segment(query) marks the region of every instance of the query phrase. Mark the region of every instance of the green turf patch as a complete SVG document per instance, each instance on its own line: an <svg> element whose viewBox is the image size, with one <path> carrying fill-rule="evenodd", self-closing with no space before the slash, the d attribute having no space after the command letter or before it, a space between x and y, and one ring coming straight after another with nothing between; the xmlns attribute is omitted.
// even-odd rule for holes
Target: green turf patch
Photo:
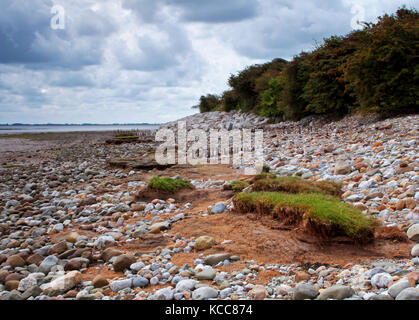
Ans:
<svg viewBox="0 0 419 320"><path fill-rule="evenodd" d="M253 191L274 192L282 192L294 194L305 193L317 193L335 196L339 198L342 194L342 185L338 183L331 181L322 181L316 182L308 180L303 179L298 177L276 177L265 173L265 177L261 176L255 180L253 187Z"/></svg>
<svg viewBox="0 0 419 320"><path fill-rule="evenodd" d="M240 192L244 190L245 188L249 187L250 184L248 182L244 181L232 181L231 186L233 191L236 192Z"/></svg>
<svg viewBox="0 0 419 320"><path fill-rule="evenodd" d="M154 177L149 183L148 185L148 189L153 190L172 192L176 192L186 188L190 189L194 188L192 184L188 181L178 178L179 179Z"/></svg>
<svg viewBox="0 0 419 320"><path fill-rule="evenodd" d="M246 213L255 212L261 214L268 214L272 215L274 219L278 219L285 224L290 225L301 225L305 226L306 230L326 238L343 235L347 236L359 243L366 243L374 240L374 231L378 224L376 220L365 216L362 212L351 205L340 201L338 198L322 194L290 194L274 192L257 192L255 193L241 193L235 196L233 200L236 210L242 213Z"/></svg>
<svg viewBox="0 0 419 320"><path fill-rule="evenodd" d="M277 177L275 174L267 172L262 172L262 173L253 177L252 181L253 183L260 180L269 179L273 179Z"/></svg>

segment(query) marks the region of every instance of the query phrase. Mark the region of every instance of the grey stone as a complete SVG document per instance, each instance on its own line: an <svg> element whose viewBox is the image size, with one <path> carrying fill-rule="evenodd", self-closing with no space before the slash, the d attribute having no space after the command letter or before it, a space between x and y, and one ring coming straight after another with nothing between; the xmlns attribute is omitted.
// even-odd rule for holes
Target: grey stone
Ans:
<svg viewBox="0 0 419 320"><path fill-rule="evenodd" d="M198 273L196 276L198 280L213 280L215 277L217 272L215 269L211 268L205 268L205 269Z"/></svg>
<svg viewBox="0 0 419 320"><path fill-rule="evenodd" d="M419 300L419 289L413 288L406 288L397 295L396 300Z"/></svg>
<svg viewBox="0 0 419 320"><path fill-rule="evenodd" d="M192 290L198 282L198 281L191 279L186 279L178 282L176 286L176 291L182 292L183 291L188 290Z"/></svg>
<svg viewBox="0 0 419 320"><path fill-rule="evenodd" d="M169 221L166 221L162 222L156 223L150 226L152 227L148 228L151 230L159 229L157 230L166 230L170 228L170 223Z"/></svg>
<svg viewBox="0 0 419 320"><path fill-rule="evenodd" d="M408 238L412 241L419 242L419 224L414 224L408 229L407 234Z"/></svg>
<svg viewBox="0 0 419 320"><path fill-rule="evenodd" d="M137 262L135 263L134 263L130 265L130 269L135 272L137 272L141 270L141 269L145 267L144 263L142 262Z"/></svg>
<svg viewBox="0 0 419 320"><path fill-rule="evenodd" d="M231 294L234 292L232 288L226 288L220 291L220 295L221 299L225 299Z"/></svg>
<svg viewBox="0 0 419 320"><path fill-rule="evenodd" d="M394 300L391 296L383 294L379 295L376 295L370 298L369 300L384 301L389 301Z"/></svg>
<svg viewBox="0 0 419 320"><path fill-rule="evenodd" d="M370 279L375 275L381 273L386 273L386 272L383 268L377 267L378 268L371 269L365 272L365 276L367 276L369 280Z"/></svg>
<svg viewBox="0 0 419 320"><path fill-rule="evenodd" d="M5 301L8 300L23 300L22 296L15 290L14 291L7 293L6 294L2 296L1 300Z"/></svg>
<svg viewBox="0 0 419 320"><path fill-rule="evenodd" d="M34 286L32 287L27 289L21 296L23 300L25 300L31 297L35 297L39 296L42 292L42 289L38 286Z"/></svg>
<svg viewBox="0 0 419 320"><path fill-rule="evenodd" d="M220 202L213 206L211 210L211 214L220 214L226 211L227 207L224 203Z"/></svg>
<svg viewBox="0 0 419 320"><path fill-rule="evenodd" d="M174 296L174 290L169 287L165 288L164 288L157 291L156 292L154 295L155 299L158 300L164 300L168 301L173 300Z"/></svg>
<svg viewBox="0 0 419 320"><path fill-rule="evenodd" d="M150 284L152 285L156 285L160 282L159 281L158 277L154 276L156 277L152 277L150 280Z"/></svg>
<svg viewBox="0 0 419 320"><path fill-rule="evenodd" d="M371 284L373 287L382 288L387 288L388 286L393 280L391 275L387 273L378 273L371 278Z"/></svg>
<svg viewBox="0 0 419 320"><path fill-rule="evenodd" d="M335 165L334 174L337 175L345 175L351 172L352 171L351 166L351 164L345 161L338 161Z"/></svg>
<svg viewBox="0 0 419 320"><path fill-rule="evenodd" d="M134 277L132 280L132 286L134 287L138 287L142 288L147 286L149 282L148 279L144 278L145 277L137 276L139 277Z"/></svg>
<svg viewBox="0 0 419 320"><path fill-rule="evenodd" d="M24 292L28 289L37 285L37 280L34 275L30 275L20 280L18 290L22 292Z"/></svg>
<svg viewBox="0 0 419 320"><path fill-rule="evenodd" d="M406 278L404 278L396 282L389 288L388 292L391 297L396 298L400 293L402 291L405 289L410 287L410 283L408 279Z"/></svg>
<svg viewBox="0 0 419 320"><path fill-rule="evenodd" d="M227 260L230 258L230 254L226 253L221 253L223 254L215 254L207 256L204 260L204 263L208 265L215 265L222 261Z"/></svg>
<svg viewBox="0 0 419 320"><path fill-rule="evenodd" d="M293 296L293 299L296 300L315 299L316 298L318 294L318 290L313 286L308 284L299 284L295 289Z"/></svg>
<svg viewBox="0 0 419 320"><path fill-rule="evenodd" d="M348 298L354 295L354 291L351 287L347 286L340 285L336 285L326 289L319 295L318 300L322 300L333 299L341 300L347 298Z"/></svg>
<svg viewBox="0 0 419 320"><path fill-rule="evenodd" d="M411 253L411 255L414 257L419 257L419 244L417 244L412 248Z"/></svg>
<svg viewBox="0 0 419 320"><path fill-rule="evenodd" d="M39 271L47 275L54 266L56 266L59 260L56 256L50 255L43 260L39 267Z"/></svg>
<svg viewBox="0 0 419 320"><path fill-rule="evenodd" d="M218 292L216 289L206 286L204 287L202 287L195 290L192 295L193 300L205 300L213 298L217 298L218 294Z"/></svg>
<svg viewBox="0 0 419 320"><path fill-rule="evenodd" d="M132 279L124 279L122 280L118 280L111 282L110 287L111 290L115 292L117 292L127 288L130 288L132 284Z"/></svg>

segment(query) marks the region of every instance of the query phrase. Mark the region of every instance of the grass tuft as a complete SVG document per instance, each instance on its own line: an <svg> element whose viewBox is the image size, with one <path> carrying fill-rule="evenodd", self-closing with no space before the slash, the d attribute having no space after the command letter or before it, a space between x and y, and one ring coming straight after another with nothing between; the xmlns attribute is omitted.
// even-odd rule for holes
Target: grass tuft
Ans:
<svg viewBox="0 0 419 320"><path fill-rule="evenodd" d="M374 238L374 231L378 224L376 220L365 216L362 212L351 205L340 201L338 198L327 195L314 193L308 194L290 194L274 192L257 192L247 194L241 193L235 196L233 200L236 210L245 213L255 212L261 214L268 214L279 220L286 225L303 225L308 231L326 238L344 235L349 237L359 243L364 243L371 242Z"/></svg>
<svg viewBox="0 0 419 320"><path fill-rule="evenodd" d="M179 179L154 177L149 183L148 185L148 189L162 191L172 192L176 192L182 189L192 189L194 188L192 184L188 181L178 178Z"/></svg>
<svg viewBox="0 0 419 320"><path fill-rule="evenodd" d="M251 185L247 182L245 181L232 181L231 186L233 191L236 192L240 192L242 191L246 188L250 186Z"/></svg>
<svg viewBox="0 0 419 320"><path fill-rule="evenodd" d="M339 198L342 194L342 185L332 181L324 181L316 182L307 180L297 177L273 177L272 175L268 176L264 177L259 177L255 182L253 186L253 191L274 192L284 192L293 194L304 193L316 193L335 196Z"/></svg>

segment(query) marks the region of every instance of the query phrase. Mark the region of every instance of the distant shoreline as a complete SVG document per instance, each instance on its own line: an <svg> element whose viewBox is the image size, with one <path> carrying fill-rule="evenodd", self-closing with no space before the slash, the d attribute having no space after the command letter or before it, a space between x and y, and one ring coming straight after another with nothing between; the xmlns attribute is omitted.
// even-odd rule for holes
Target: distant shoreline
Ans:
<svg viewBox="0 0 419 320"><path fill-rule="evenodd" d="M64 125L55 124L41 125L28 125L21 124L17 125L0 125L0 134L6 134L4 135L13 134L36 133L53 133L76 132L100 132L124 130L128 131L135 130L152 130L157 129L162 125L158 124L109 124L105 125L95 124L72 125L68 124Z"/></svg>
<svg viewBox="0 0 419 320"><path fill-rule="evenodd" d="M94 124L90 123L76 124L56 124L52 123L42 124L28 124L18 123L15 123L11 124L0 124L0 129L1 131L1 127L24 127L22 126L30 127L43 126L41 127L56 126L160 126L163 124L161 123L152 124L150 123L123 123L103 124Z"/></svg>

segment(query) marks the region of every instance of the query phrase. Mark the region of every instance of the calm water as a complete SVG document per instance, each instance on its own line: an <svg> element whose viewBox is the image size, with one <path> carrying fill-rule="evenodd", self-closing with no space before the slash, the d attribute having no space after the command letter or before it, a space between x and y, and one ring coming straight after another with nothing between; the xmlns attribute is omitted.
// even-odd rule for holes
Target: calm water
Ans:
<svg viewBox="0 0 419 320"><path fill-rule="evenodd" d="M54 132L80 132L97 131L101 131L132 130L147 130L158 129L160 125L99 125L95 126L0 126L0 134L28 133Z"/></svg>

